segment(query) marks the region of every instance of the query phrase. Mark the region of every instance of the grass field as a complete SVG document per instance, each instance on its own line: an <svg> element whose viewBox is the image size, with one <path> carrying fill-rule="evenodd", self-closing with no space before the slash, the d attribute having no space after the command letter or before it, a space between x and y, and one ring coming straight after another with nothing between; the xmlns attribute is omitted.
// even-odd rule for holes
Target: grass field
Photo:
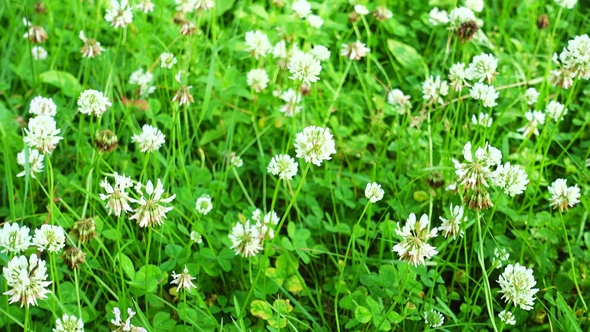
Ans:
<svg viewBox="0 0 590 332"><path fill-rule="evenodd" d="M590 75L589 1L575 0L514 1L258 0L20 0L0 2L0 294L0 330L5 331L576 331L589 331L590 251L589 199L590 123L588 79Z"/></svg>

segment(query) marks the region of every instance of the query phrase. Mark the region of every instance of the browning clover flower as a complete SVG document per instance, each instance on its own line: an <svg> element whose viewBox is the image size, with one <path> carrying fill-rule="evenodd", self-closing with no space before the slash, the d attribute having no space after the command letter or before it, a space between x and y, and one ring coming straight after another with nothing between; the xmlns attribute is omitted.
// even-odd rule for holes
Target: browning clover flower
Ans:
<svg viewBox="0 0 590 332"><path fill-rule="evenodd" d="M181 274L177 274L173 271L172 275L173 279L170 284L176 284L178 290L185 289L189 292L192 288L196 288L196 285L191 281L197 278L196 277L192 277L189 273L188 268L187 270L186 264L183 271Z"/></svg>
<svg viewBox="0 0 590 332"><path fill-rule="evenodd" d="M354 42L347 44L343 44L342 46L343 48L341 54L351 60L359 60L367 55L370 51L370 49L366 47L364 43L362 43L358 40Z"/></svg>
<svg viewBox="0 0 590 332"><path fill-rule="evenodd" d="M442 222L441 226L437 228L442 232L444 237L446 238L452 235L455 240L457 235L462 237L464 233L462 229L461 231L460 225L462 222L467 220L467 217L463 217L464 213L464 208L460 205L453 206L451 203L450 208L450 213L451 217L448 219L439 216L439 218Z"/></svg>
<svg viewBox="0 0 590 332"><path fill-rule="evenodd" d="M88 38L85 35L83 30L82 29L79 33L79 37L84 43L84 44L80 51L84 57L91 58L95 57L101 54L102 51L104 51L104 48L102 48L100 43L94 39Z"/></svg>
<svg viewBox="0 0 590 332"><path fill-rule="evenodd" d="M39 173L43 172L44 160L45 156L39 153L39 151L35 149L35 150L28 148L28 162L29 166L30 174L32 178L36 178L35 173ZM25 168L23 171L17 174L17 177L22 177L26 175L26 168L25 149L17 154L17 163Z"/></svg>
<svg viewBox="0 0 590 332"><path fill-rule="evenodd" d="M117 307L113 307L113 313L116 317L110 321L112 324L118 328L111 332L148 332L145 328L135 326L131 323L131 319L137 314L130 308L127 309L128 317L124 323L121 319L121 310Z"/></svg>
<svg viewBox="0 0 590 332"><path fill-rule="evenodd" d="M123 28L132 22L133 18L132 9L128 4L128 0L120 0L120 2L116 0L111 0L110 2L111 8L106 10L105 19L106 21L111 23L114 28Z"/></svg>
<svg viewBox="0 0 590 332"><path fill-rule="evenodd" d="M416 221L416 216L412 212L409 216L407 221L403 228L400 227L399 222L397 223L398 227L396 234L402 237L402 241L394 246L392 250L399 254L401 260L407 261L416 266L420 264L425 264L425 258L430 258L438 253L436 248L427 243L428 240L437 236L437 228L433 228L429 232L428 228L429 220L428 215L424 214L421 217L419 222Z"/></svg>
<svg viewBox="0 0 590 332"><path fill-rule="evenodd" d="M500 151L487 143L483 148L479 147L473 155L471 142L467 142L464 147L463 151L463 155L467 163L459 163L456 159L452 159L456 169L455 173L460 178L457 180L467 188L472 188L482 185L488 187L486 179L490 177L492 172L491 172L490 167L497 165L501 162L502 155Z"/></svg>
<svg viewBox="0 0 590 332"><path fill-rule="evenodd" d="M171 203L176 196L175 194L167 198L163 199L162 196L164 192L163 185L160 179L158 177L155 189L151 180L149 180L145 187L145 195L141 196L137 202L139 205L135 210L135 214L128 219L132 220L136 220L140 227L148 227L161 225L166 217L166 214L174 208L172 207L165 207L160 204L163 203Z"/></svg>
<svg viewBox="0 0 590 332"><path fill-rule="evenodd" d="M108 200L106 206L109 210L109 215L114 212L114 216L120 216L123 211L133 211L128 202L136 202L136 200L130 197L127 192L127 189L133 187L133 184L130 177L123 175L120 176L116 171L114 174L115 185L113 187L107 180L107 178L100 182L100 186L106 191L106 194L99 193L100 200Z"/></svg>

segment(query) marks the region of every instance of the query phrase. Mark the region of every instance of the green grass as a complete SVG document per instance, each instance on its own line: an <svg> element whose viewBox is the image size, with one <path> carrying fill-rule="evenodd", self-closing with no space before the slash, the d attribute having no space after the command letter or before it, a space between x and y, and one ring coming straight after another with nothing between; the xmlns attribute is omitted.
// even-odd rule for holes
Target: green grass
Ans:
<svg viewBox="0 0 590 332"><path fill-rule="evenodd" d="M150 331L327 331L428 330L423 313L434 308L446 321L439 331L588 331L590 248L589 208L590 119L587 80L575 79L571 89L555 88L549 80L553 52L559 52L588 25L587 0L570 9L561 9L552 1L490 1L478 16L487 40L463 42L443 25L431 26L427 15L435 5L450 12L456 1L365 1L370 10L386 4L394 17L382 23L369 14L353 24L348 21L353 7L346 0L313 1L312 11L325 20L320 30L293 16L289 1L280 9L270 0L217 0L213 10L186 15L199 28L193 36L182 36L173 20L176 5L172 1L154 0L155 12L145 14L135 8L131 26L115 30L104 18L109 1L45 1L46 13L34 13L35 1L1 2L0 11L0 217L4 224L16 222L33 230L46 223L61 226L69 233L76 221L93 217L98 236L84 244L71 232L66 243L85 252L86 260L73 270L59 254L39 253L46 263L51 295L28 308L8 303L8 296L0 295L0 330L5 331L50 331L63 313L82 317L86 331L112 331L113 307L119 307L125 320L128 307L137 313L131 322ZM444 187L457 181L452 159L463 161L462 148L469 140L476 147L488 143L502 151L502 162L522 166L529 179L525 192L512 198L493 186L488 189L494 207L480 211L468 209L462 198L469 193L460 184L455 192ZM291 118L278 111L283 102L272 91L302 88L271 54L256 60L245 51L245 33L252 30L265 32L273 45L283 38L307 52L315 45L327 45L332 57L323 63L320 79L301 100L302 112ZM99 183L106 178L111 184L114 171L143 183L161 179L166 197L176 194L163 225L143 229L127 214L117 217L108 214ZM422 83L432 74L445 80L453 63L467 63L484 52L498 59L498 73L490 84L499 92L498 105L489 109L470 97L468 87L443 97L444 104L427 105L422 97ZM63 137L36 178L15 176L24 169L15 160L23 147L30 100L39 95L53 98L58 110L55 119ZM411 213L429 215L431 228L440 226L439 216L449 218L449 204L465 206L464 236L430 239L438 254L417 267L403 260L391 249L402 240L396 233ZM290 181L280 180L266 169L272 157L283 152L295 157L294 136L311 125L329 128L334 138L337 153L319 167L298 157L298 174ZM493 269L494 249L505 249L510 256L504 265L518 263L533 270L538 290L530 312L503 301L498 280L503 268ZM235 224L250 219L255 209L279 214L274 236L255 257L245 258L235 254L228 236ZM543 110L552 99L566 105L568 112L558 123L547 117L539 135L526 138L517 130L525 125L524 113L530 110ZM548 186L559 177L581 189L580 204L562 212L551 207ZM101 118L78 113L77 98L86 88L102 91L113 104ZM131 139L146 123L160 128L167 142L154 153L143 153ZM49 54L44 61L35 61L29 53L34 44L24 37L23 17L46 30L50 38L42 44ZM153 72L155 93L142 98L128 77L139 68ZM100 42L106 51L92 60L81 56L79 30ZM95 132L108 129L118 136L118 148L103 154L93 146ZM173 76L182 69L185 84L190 85L194 103L180 106L170 101L179 87ZM397 87L411 97L412 108L401 115L387 102L387 92ZM270 79L267 89L257 94L245 83L248 71L264 67ZM372 49L366 57L354 62L340 55L342 45L358 40ZM197 289L176 291L171 275L187 266ZM386 192L383 200L370 204L363 192L369 182L378 182ZM194 202L204 194L212 196L213 211L200 216ZM471 116L487 112L494 121L490 128L472 125ZM159 55L172 52L178 60L171 71L160 67ZM515 313L516 326L504 326L497 314L507 308ZM521 98L529 86L540 92L537 103L529 107ZM427 184L435 171L442 175L445 185L434 189ZM231 167L227 162L232 151L243 159L243 167ZM538 15L547 14L551 23L548 29L537 29ZM15 254L0 253L0 265L4 269ZM190 241L191 230L204 236L201 244ZM0 275L0 292L11 289ZM22 256L38 253L32 245Z"/></svg>

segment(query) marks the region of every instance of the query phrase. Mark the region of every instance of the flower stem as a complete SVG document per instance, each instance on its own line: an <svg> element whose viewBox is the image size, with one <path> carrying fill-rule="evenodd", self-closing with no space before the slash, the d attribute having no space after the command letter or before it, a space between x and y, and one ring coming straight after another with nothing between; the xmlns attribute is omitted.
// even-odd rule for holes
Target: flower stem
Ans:
<svg viewBox="0 0 590 332"><path fill-rule="evenodd" d="M481 225L481 220L479 210L476 210L477 228L478 228L479 246L478 259L481 267L484 281L486 306L494 331L498 332L498 328L497 328L494 320L495 316L493 310L493 305L492 298L491 289L486 271L487 271L485 266L484 255L483 237L483 233Z"/></svg>

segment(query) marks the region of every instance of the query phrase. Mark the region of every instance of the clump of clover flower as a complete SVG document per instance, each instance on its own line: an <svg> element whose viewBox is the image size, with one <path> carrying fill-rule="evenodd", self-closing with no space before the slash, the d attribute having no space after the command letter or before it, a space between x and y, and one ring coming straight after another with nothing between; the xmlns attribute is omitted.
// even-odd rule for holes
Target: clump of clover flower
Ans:
<svg viewBox="0 0 590 332"><path fill-rule="evenodd" d="M425 324L431 327L432 328L436 328L441 327L444 323L444 316L439 312L433 309L432 310L426 311L424 314L424 318Z"/></svg>
<svg viewBox="0 0 590 332"><path fill-rule="evenodd" d="M54 116L57 114L57 107L52 98L46 98L41 96L37 96L31 100L29 108L29 113L37 115Z"/></svg>
<svg viewBox="0 0 590 332"><path fill-rule="evenodd" d="M79 112L86 115L94 115L98 117L105 113L108 107L112 105L108 98L101 92L96 90L89 89L82 92L77 102Z"/></svg>
<svg viewBox="0 0 590 332"><path fill-rule="evenodd" d="M446 10L441 10L437 7L434 7L429 13L429 22L434 26L441 24L445 24L449 23L450 18Z"/></svg>
<svg viewBox="0 0 590 332"><path fill-rule="evenodd" d="M183 85L181 77L182 76L182 72L180 69L176 75L175 74L175 79L181 86L176 92L174 96L173 97L172 102L179 102L179 106L185 104L190 105L193 101L194 103L194 99L189 90L193 87L188 85Z"/></svg>
<svg viewBox="0 0 590 332"><path fill-rule="evenodd" d="M215 4L214 0L195 0L194 8L199 11L207 11L214 7L216 5Z"/></svg>
<svg viewBox="0 0 590 332"><path fill-rule="evenodd" d="M301 112L302 107L298 105L301 102L302 94L290 88L280 94L280 98L286 103L280 107L279 111L283 113L288 117L292 117L293 115Z"/></svg>
<svg viewBox="0 0 590 332"><path fill-rule="evenodd" d="M400 257L400 259L408 262L416 266L425 264L425 258L428 259L439 253L434 246L428 244L428 240L437 236L438 229L434 228L428 231L429 221L429 217L424 213L418 222L414 213L411 213L408 218L406 223L403 228L397 223L398 228L395 233L402 238L402 241L393 247L393 251L397 252Z"/></svg>
<svg viewBox="0 0 590 332"><path fill-rule="evenodd" d="M527 111L525 114L525 118L528 120L524 127L517 129L517 132L522 132L524 138L529 137L534 134L538 136L539 132L538 127L545 123L545 115L543 112L534 110L535 111Z"/></svg>
<svg viewBox="0 0 590 332"><path fill-rule="evenodd" d="M111 323L117 328L111 332L147 332L146 328L139 327L131 324L131 319L137 314L130 308L128 308L127 311L128 316L124 323L121 319L121 310L117 307L113 307L113 313L115 317L114 319L111 319Z"/></svg>
<svg viewBox="0 0 590 332"><path fill-rule="evenodd" d="M298 163L294 159L288 155L284 154L280 154L273 157L268 165L267 170L270 174L277 176L281 179L290 180L296 175L298 167Z"/></svg>
<svg viewBox="0 0 590 332"><path fill-rule="evenodd" d="M266 34L258 30L252 31L247 32L245 37L246 51L250 53L256 60L261 56L266 58L266 55L272 51L272 46Z"/></svg>
<svg viewBox="0 0 590 332"><path fill-rule="evenodd" d="M404 95L404 93L399 89L393 89L387 93L387 102L392 105L395 111L400 115L405 114L411 109L411 101L410 103L411 96Z"/></svg>
<svg viewBox="0 0 590 332"><path fill-rule="evenodd" d="M342 47L341 55L346 57L350 59L351 60L359 60L367 55L370 51L370 49L366 47L364 43L362 43L358 40L354 42L347 44L343 44Z"/></svg>
<svg viewBox="0 0 590 332"><path fill-rule="evenodd" d="M311 54L318 59L318 60L323 61L329 60L331 53L327 47L322 45L316 45L311 49Z"/></svg>
<svg viewBox="0 0 590 332"><path fill-rule="evenodd" d="M120 2L116 0L111 0L110 3L111 8L107 10L104 18L108 23L109 21L114 28L125 28L128 24L132 23L133 18L132 9L129 5L128 0L120 0Z"/></svg>
<svg viewBox="0 0 590 332"><path fill-rule="evenodd" d="M20 226L16 223L11 223L6 222L0 231L0 246L2 249L0 252L5 253L18 254L27 250L31 243L31 236L29 235L30 229L26 226Z"/></svg>
<svg viewBox="0 0 590 332"><path fill-rule="evenodd" d="M450 216L449 220L439 215L439 218L442 222L441 226L438 227L438 230L442 232L442 235L446 238L452 235L454 239L458 235L462 237L464 233L462 229L461 231L460 225L462 222L467 220L467 217L464 217L464 207L460 205L456 205L450 204Z"/></svg>
<svg viewBox="0 0 590 332"><path fill-rule="evenodd" d="M497 71L498 61L493 55L483 53L479 55L474 57L467 70L469 75L472 79L477 80L481 83L484 79L489 83L493 80L495 75L499 73Z"/></svg>
<svg viewBox="0 0 590 332"><path fill-rule="evenodd" d="M484 107L493 107L497 105L496 100L499 96L499 92L497 92L493 86L484 84L482 83L476 82L470 90L470 96L476 100L481 100Z"/></svg>
<svg viewBox="0 0 590 332"><path fill-rule="evenodd" d="M116 217L120 216L123 211L134 211L128 203L137 201L129 196L127 189L133 187L133 184L130 177L126 177L125 175L119 175L116 171L113 176L115 183L113 187L109 182L106 177L100 182L100 186L105 190L106 194L99 193L100 200L107 201L106 207L109 209L109 216L112 212Z"/></svg>
<svg viewBox="0 0 590 332"><path fill-rule="evenodd" d="M173 279L170 283L177 285L177 290L181 290L184 289L189 292L192 288L196 288L196 285L191 281L197 278L196 277L192 277L189 273L188 269L185 264L185 266L183 272L179 274L177 274L173 271L172 275Z"/></svg>
<svg viewBox="0 0 590 332"><path fill-rule="evenodd" d="M306 19L309 25L317 29L320 29L324 22L322 18L321 17L317 15L312 14L308 16L307 17Z"/></svg>
<svg viewBox="0 0 590 332"><path fill-rule="evenodd" d="M56 144L64 138L58 135L61 131L57 126L53 117L44 115L40 115L29 120L28 127L24 129L25 133L23 140L29 147L38 149L42 154L50 153L56 148Z"/></svg>
<svg viewBox="0 0 590 332"><path fill-rule="evenodd" d="M505 165L498 165L497 169L491 174L491 183L494 185L499 187L504 190L504 193L513 197L516 195L522 194L526 188L526 186L529 182L526 172L518 165L511 165L508 161Z"/></svg>
<svg viewBox="0 0 590 332"><path fill-rule="evenodd" d="M511 311L507 311L503 310L498 314L498 318L503 322L506 324L511 325L515 325L516 323L516 321L512 312Z"/></svg>
<svg viewBox="0 0 590 332"><path fill-rule="evenodd" d="M104 49L99 42L94 39L86 37L83 30L82 29L79 33L79 38L83 41L84 45L82 47L80 51L81 52L83 57L92 58L97 56L101 54Z"/></svg>
<svg viewBox="0 0 590 332"><path fill-rule="evenodd" d="M229 156L228 162L229 162L230 167L233 167L238 168L243 166L243 162L242 158L238 155L237 155L235 151L232 151Z"/></svg>
<svg viewBox="0 0 590 332"><path fill-rule="evenodd" d="M177 63L177 59L176 58L172 53L165 52L160 55L160 63L162 68L172 69L173 65Z"/></svg>
<svg viewBox="0 0 590 332"><path fill-rule="evenodd" d="M381 185L375 182L371 183L368 183L365 189L365 196L371 203L375 203L383 198L384 194L384 190L382 188L381 190Z"/></svg>
<svg viewBox="0 0 590 332"><path fill-rule="evenodd" d="M149 0L140 0L140 2L134 7L142 11L146 14L150 12L153 12L155 7L155 4Z"/></svg>
<svg viewBox="0 0 590 332"><path fill-rule="evenodd" d="M491 127L493 123L493 119L490 115L486 113L480 112L478 116L476 118L476 114L472 115L472 124L477 125L485 127Z"/></svg>
<svg viewBox="0 0 590 332"><path fill-rule="evenodd" d="M559 208L560 211L566 210L580 202L580 190L577 184L568 188L567 184L567 180L561 178L554 181L548 188L548 190L551 195L550 204L554 209Z"/></svg>
<svg viewBox="0 0 590 332"><path fill-rule="evenodd" d="M450 25L449 30L454 31L458 30L463 24L471 22L475 22L476 18L474 13L471 9L464 7L457 7L452 9L448 17L448 21ZM432 17L432 10L431 12L431 19ZM440 13L437 15L442 16Z"/></svg>
<svg viewBox="0 0 590 332"><path fill-rule="evenodd" d="M64 314L62 317L56 320L56 326L53 330L53 332L84 332L84 325L82 319L75 317L77 316Z"/></svg>
<svg viewBox="0 0 590 332"><path fill-rule="evenodd" d="M436 103L443 104L443 100L442 97L447 95L449 91L448 84L446 80L441 80L440 76L435 77L431 75L427 80L422 83L422 89L423 97L428 105L434 104Z"/></svg>
<svg viewBox="0 0 590 332"><path fill-rule="evenodd" d="M204 194L196 200L196 205L195 207L198 212L203 215L207 215L212 209L213 207L212 200L210 196L206 194Z"/></svg>
<svg viewBox="0 0 590 332"><path fill-rule="evenodd" d="M32 178L36 178L35 173L39 173L43 172L44 160L45 156L42 154L40 154L38 150L28 148L28 162L29 166L30 174ZM16 175L18 177L22 177L26 175L26 167L27 162L25 156L25 149L17 154L17 163L25 168L24 170Z"/></svg>
<svg viewBox="0 0 590 332"><path fill-rule="evenodd" d="M518 262L514 265L510 264L506 266L506 268L497 281L501 288L498 293L503 293L502 297L507 302L512 301L514 305L519 307L524 310L528 311L533 308L534 300L534 296L538 291L538 289L533 288L536 284L533 274L533 270L520 265Z"/></svg>
<svg viewBox="0 0 590 332"><path fill-rule="evenodd" d="M556 101L551 101L546 107L545 111L546 115L553 119L556 122L560 121L563 117L565 115L568 113L568 109L562 104Z"/></svg>
<svg viewBox="0 0 590 332"><path fill-rule="evenodd" d="M505 263L507 263L510 257L510 255L506 249L502 248L496 248L498 247L494 248L494 257L492 261L492 266L497 269L503 267Z"/></svg>
<svg viewBox="0 0 590 332"><path fill-rule="evenodd" d="M229 237L232 242L232 246L230 248L234 250L236 255L240 255L244 257L252 257L256 255L262 249L261 242L261 237L259 229L256 225L250 225L250 221L248 219L245 224L239 222L233 227Z"/></svg>
<svg viewBox="0 0 590 332"><path fill-rule="evenodd" d="M134 210L135 214L128 219L132 220L136 220L140 227L149 227L161 225L166 217L166 213L172 210L173 206L166 207L161 204L167 204L172 202L176 196L175 194L166 198L161 198L164 193L163 185L160 179L158 178L155 188L151 180L148 181L145 187L145 194L141 196L137 202L139 206ZM141 192L141 189L136 191Z"/></svg>
<svg viewBox="0 0 590 332"><path fill-rule="evenodd" d="M64 229L60 226L44 224L39 229L35 229L34 236L31 244L35 245L42 253L45 249L46 251L54 253L58 253L65 245L65 233Z"/></svg>
<svg viewBox="0 0 590 332"><path fill-rule="evenodd" d="M590 77L590 39L587 34L577 36L573 39L568 41L568 46L564 49L560 55L560 59L563 64L563 67L568 71L572 73L572 78L578 78L588 80Z"/></svg>
<svg viewBox="0 0 590 332"><path fill-rule="evenodd" d="M31 47L31 54L34 60L39 61L45 60L47 58L48 54L48 52L41 46L35 46Z"/></svg>
<svg viewBox="0 0 590 332"><path fill-rule="evenodd" d="M293 80L300 81L306 84L311 85L311 83L317 82L319 79L319 75L322 69L321 62L312 55L313 54L297 51L292 56L289 61L288 65L288 69L291 75L289 78Z"/></svg>
<svg viewBox="0 0 590 332"><path fill-rule="evenodd" d="M302 132L298 133L295 138L295 142L296 158L304 158L306 162L316 164L314 165L321 166L322 161L331 159L331 155L336 153L333 137L328 128L323 128L315 126L310 126L305 128Z"/></svg>
<svg viewBox="0 0 590 332"><path fill-rule="evenodd" d="M532 105L536 103L538 99L539 95L539 92L534 88L528 88L523 95L523 98L528 105Z"/></svg>
<svg viewBox="0 0 590 332"><path fill-rule="evenodd" d="M165 142L165 137L161 131L157 128L147 124L142 126L142 131L138 136L137 134L133 135L131 141L133 142L137 142L142 152L152 152L160 149L160 148Z"/></svg>
<svg viewBox="0 0 590 332"><path fill-rule="evenodd" d="M10 296L9 300L9 304L19 302L21 307L33 305L37 306L37 299L45 299L50 292L47 288L53 281L47 281L46 266L45 261L39 259L36 254L31 254L28 260L26 256L16 256L11 259L3 270L3 275L6 280L7 286L12 288L2 294Z"/></svg>
<svg viewBox="0 0 590 332"><path fill-rule="evenodd" d="M154 78L154 75L149 71L144 71L143 68L139 68L139 69L133 72L130 76L129 80L129 84L135 85L139 85L139 96L145 96L150 94L155 91L155 87L151 85Z"/></svg>
<svg viewBox="0 0 590 332"><path fill-rule="evenodd" d="M256 92L260 92L266 88L269 81L269 77L264 69L253 69L248 72L247 77L247 84Z"/></svg>

